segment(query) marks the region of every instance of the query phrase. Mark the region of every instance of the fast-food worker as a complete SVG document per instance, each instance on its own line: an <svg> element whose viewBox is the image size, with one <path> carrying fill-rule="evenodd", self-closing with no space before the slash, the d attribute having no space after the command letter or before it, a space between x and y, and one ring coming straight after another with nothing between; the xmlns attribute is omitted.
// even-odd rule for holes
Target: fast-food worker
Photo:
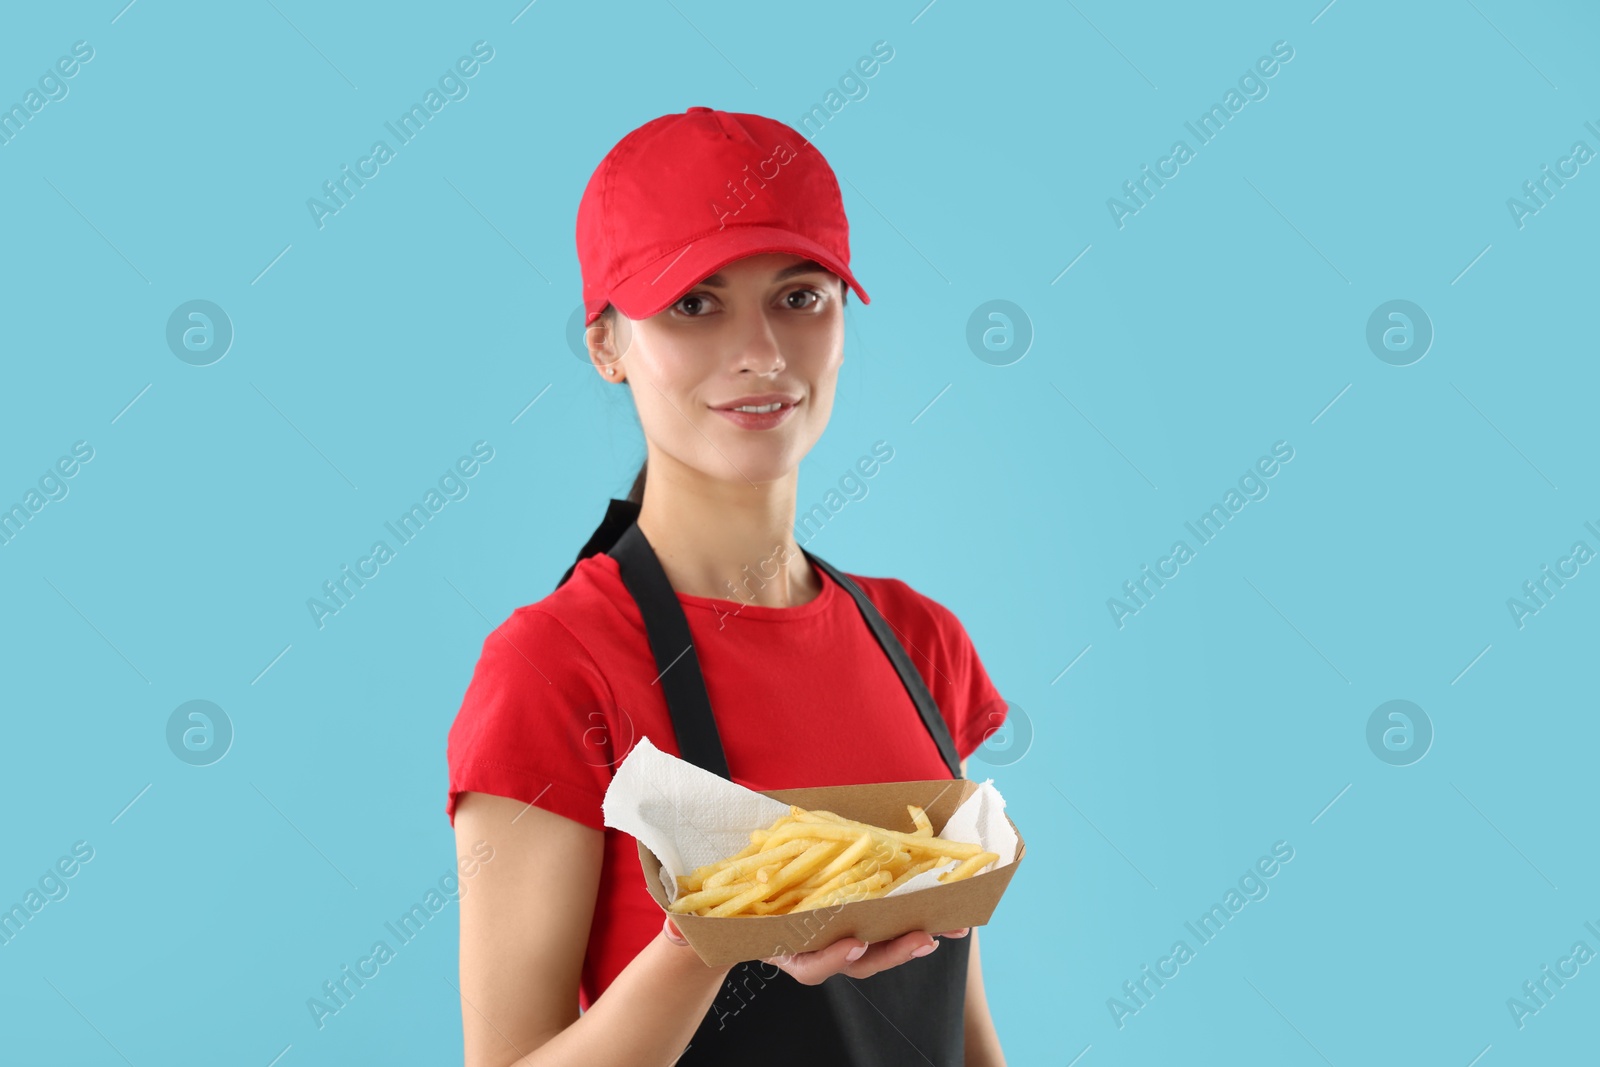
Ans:
<svg viewBox="0 0 1600 1067"><path fill-rule="evenodd" d="M626 499L616 499L553 593L516 610L487 637L448 739L448 811L461 849L494 849L461 893L460 989L467 1065L780 1065L1003 1064L985 999L974 931L914 931L880 944L845 937L813 952L709 968L647 893L633 837L603 826L600 804L611 774L639 738L754 790L965 776L964 760L1005 717L1006 707L955 614L898 579L842 573L796 543L797 468L828 424L842 361L846 291L870 300L849 269L848 225L836 176L818 150L788 125L757 115L696 107L649 121L617 142L590 177L576 216L589 359L604 382L628 384L646 442L646 461ZM892 447L860 461L863 478L893 456Z"/></svg>

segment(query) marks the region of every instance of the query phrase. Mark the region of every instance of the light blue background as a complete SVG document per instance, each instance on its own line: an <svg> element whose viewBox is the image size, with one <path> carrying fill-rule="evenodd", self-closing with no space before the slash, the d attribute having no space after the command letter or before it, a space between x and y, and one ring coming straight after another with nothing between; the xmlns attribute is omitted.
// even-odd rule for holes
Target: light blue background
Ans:
<svg viewBox="0 0 1600 1067"><path fill-rule="evenodd" d="M545 596L643 454L630 403L572 356L563 335L580 293L572 226L587 175L622 133L657 115L700 104L797 121L879 39L896 54L816 138L841 178L867 308L853 301L834 423L801 469L807 507L881 438L896 455L807 547L853 573L899 576L957 612L1021 725L986 753L1030 852L981 943L992 1008L1011 1063L1548 1064L1593 1054L1600 964L1590 964L1520 1030L1505 1003L1600 921L1594 833L1596 567L1587 567L1519 629L1505 603L1600 521L1594 441L1596 235L1600 166L1589 164L1520 229L1505 203L1600 123L1596 11L1578 3L1114 5L638 3L326 6L295 0L218 5L111 2L8 10L0 40L0 104L15 101L79 39L96 54L0 153L3 390L0 503L10 506L79 439L96 455L0 554L6 809L0 903L9 905L80 839L96 855L0 954L4 1060L84 1064L460 1062L455 904L319 1031L304 1004L452 866L443 745L483 638L513 608ZM480 439L495 459L322 630L304 604ZM1120 1029L1106 1005L1278 840L1296 850L1269 889ZM320 231L304 204L480 39L495 58ZM1279 440L1295 458L1122 629L1105 606ZM1105 203L1158 157L1279 40L1294 59L1121 230ZM220 704L237 732L226 758L200 769L174 759L163 733L173 708L195 698ZM166 348L167 317L192 298L222 305L237 333L220 363L191 367ZM1437 334L1420 363L1391 367L1366 347L1367 317L1392 298L1419 303ZM1417 702L1437 733L1420 763L1388 766L1366 746L1367 716L1391 698ZM977 359L964 340L973 309L997 298L1024 308L1036 336L1024 359L1002 368Z"/></svg>

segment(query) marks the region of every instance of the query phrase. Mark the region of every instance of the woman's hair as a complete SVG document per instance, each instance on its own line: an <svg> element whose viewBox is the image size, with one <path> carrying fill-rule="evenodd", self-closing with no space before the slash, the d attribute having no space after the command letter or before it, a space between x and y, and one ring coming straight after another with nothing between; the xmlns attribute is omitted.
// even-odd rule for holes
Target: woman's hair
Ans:
<svg viewBox="0 0 1600 1067"><path fill-rule="evenodd" d="M646 459L641 466L625 499L636 504L642 504L646 481L648 460ZM599 320L603 320L609 332L616 326L616 311L614 306L608 303L599 315ZM840 278L841 304L847 304L849 289L847 284Z"/></svg>

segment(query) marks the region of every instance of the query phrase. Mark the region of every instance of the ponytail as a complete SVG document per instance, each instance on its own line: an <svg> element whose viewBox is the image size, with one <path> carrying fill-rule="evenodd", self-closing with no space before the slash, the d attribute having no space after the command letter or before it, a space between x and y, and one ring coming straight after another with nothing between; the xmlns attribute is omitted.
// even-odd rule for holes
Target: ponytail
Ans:
<svg viewBox="0 0 1600 1067"><path fill-rule="evenodd" d="M641 466L630 490L625 499L633 503L642 505L643 495L646 482L647 464L647 459Z"/></svg>

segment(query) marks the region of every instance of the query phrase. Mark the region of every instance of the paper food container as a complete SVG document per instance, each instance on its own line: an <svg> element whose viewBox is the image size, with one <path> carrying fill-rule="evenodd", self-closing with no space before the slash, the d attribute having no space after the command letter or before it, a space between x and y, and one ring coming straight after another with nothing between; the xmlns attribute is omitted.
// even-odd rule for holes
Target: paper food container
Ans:
<svg viewBox="0 0 1600 1067"><path fill-rule="evenodd" d="M943 779L764 791L750 791L656 749L643 737L618 770L605 799L606 823L635 835L648 892L664 911L677 892L676 875L727 857L749 844L749 832L767 828L792 805L827 811L879 827L909 833L916 830L905 805L923 807L937 836L979 844L1002 857L979 874L952 883L937 882L938 869L918 875L892 894L788 914L720 917L674 914L674 922L707 965L717 966L822 948L845 936L878 943L918 929L934 933L987 924L1025 853L1025 846L991 782Z"/></svg>

